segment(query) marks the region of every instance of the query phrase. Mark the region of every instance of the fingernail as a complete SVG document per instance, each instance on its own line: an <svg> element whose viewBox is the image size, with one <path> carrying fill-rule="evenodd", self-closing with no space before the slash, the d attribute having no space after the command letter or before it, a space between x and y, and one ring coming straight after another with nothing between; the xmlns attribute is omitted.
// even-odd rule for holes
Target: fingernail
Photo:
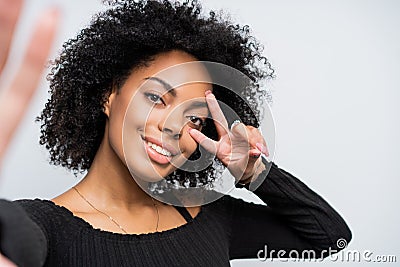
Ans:
<svg viewBox="0 0 400 267"><path fill-rule="evenodd" d="M266 146L260 143L257 143L256 146L264 155L269 156L269 154L268 150Z"/></svg>
<svg viewBox="0 0 400 267"><path fill-rule="evenodd" d="M211 90L207 90L205 93L206 96L212 93Z"/></svg>
<svg viewBox="0 0 400 267"><path fill-rule="evenodd" d="M256 146L259 151L262 152L263 147L261 143L256 143Z"/></svg>
<svg viewBox="0 0 400 267"><path fill-rule="evenodd" d="M256 143L256 146L259 151L263 153L265 153L264 150L265 150L263 144L259 143Z"/></svg>

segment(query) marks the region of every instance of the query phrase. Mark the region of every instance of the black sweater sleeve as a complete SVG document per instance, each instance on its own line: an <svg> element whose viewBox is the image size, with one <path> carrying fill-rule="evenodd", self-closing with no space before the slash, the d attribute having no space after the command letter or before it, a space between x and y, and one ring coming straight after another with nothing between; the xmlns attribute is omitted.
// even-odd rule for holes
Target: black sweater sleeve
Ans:
<svg viewBox="0 0 400 267"><path fill-rule="evenodd" d="M32 220L22 207L16 203L1 199L0 200L0 252L20 267L38 267L43 266L47 255L47 240L44 231L42 231L41 227Z"/></svg>
<svg viewBox="0 0 400 267"><path fill-rule="evenodd" d="M263 160L266 170L254 181L262 181L254 192L266 205L250 203L240 200L236 200L232 207L230 249L230 258L263 258L324 258L344 248L352 238L352 233L343 219L324 199L291 174L277 167L275 163Z"/></svg>

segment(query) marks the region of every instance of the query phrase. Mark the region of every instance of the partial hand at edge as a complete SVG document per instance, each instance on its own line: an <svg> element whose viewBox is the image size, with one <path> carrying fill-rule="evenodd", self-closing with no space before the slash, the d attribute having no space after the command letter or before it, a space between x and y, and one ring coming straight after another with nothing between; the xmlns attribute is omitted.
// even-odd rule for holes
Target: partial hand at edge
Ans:
<svg viewBox="0 0 400 267"><path fill-rule="evenodd" d="M17 71L17 73L8 87L0 89L0 123L1 127L0 136L0 165L5 155L6 150L22 118L37 87L55 35L59 18L59 14L58 10L53 8L43 12L35 25L32 36L29 42L22 61L21 65ZM23 1L19 0L7 1L9 0L0 0L0 19L1 23L0 46L0 76L8 57L12 38L15 29L15 25L21 10Z"/></svg>

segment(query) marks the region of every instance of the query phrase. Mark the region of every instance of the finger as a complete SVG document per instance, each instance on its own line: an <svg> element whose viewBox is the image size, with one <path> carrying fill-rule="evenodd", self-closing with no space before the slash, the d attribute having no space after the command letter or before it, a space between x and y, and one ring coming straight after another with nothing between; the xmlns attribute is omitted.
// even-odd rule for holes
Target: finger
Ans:
<svg viewBox="0 0 400 267"><path fill-rule="evenodd" d="M51 9L44 12L37 23L19 69L9 88L6 88L0 99L0 124L2 128L0 132L0 162L15 130L23 115L38 84L55 34L59 17L58 10Z"/></svg>
<svg viewBox="0 0 400 267"><path fill-rule="evenodd" d="M231 131L235 136L247 140L248 143L250 147L257 149L259 152L265 154L268 158L269 154L266 143L263 137L258 129L252 126L247 126L242 123L239 123L233 127Z"/></svg>
<svg viewBox="0 0 400 267"><path fill-rule="evenodd" d="M252 149L248 151L250 152L249 153L250 159L255 159L255 160L261 156L261 153L259 149Z"/></svg>
<svg viewBox="0 0 400 267"><path fill-rule="evenodd" d="M232 127L231 128L231 132L234 136L244 138L242 139L249 140L249 132L245 124L240 122L238 122Z"/></svg>
<svg viewBox="0 0 400 267"><path fill-rule="evenodd" d="M218 143L215 141L209 138L199 131L195 129L191 128L188 129L189 134L193 137L193 139L208 151L213 154L215 155L217 153L218 149Z"/></svg>
<svg viewBox="0 0 400 267"><path fill-rule="evenodd" d="M228 124L224 114L223 113L219 105L217 100L210 90L206 91L206 99L208 106L209 109L215 124L217 132L220 137L227 134L228 132Z"/></svg>
<svg viewBox="0 0 400 267"><path fill-rule="evenodd" d="M247 166L240 179L242 181L244 181L252 177L253 177L255 169L254 171L254 169L261 155L261 154L257 149L253 149L249 151L247 162Z"/></svg>
<svg viewBox="0 0 400 267"><path fill-rule="evenodd" d="M259 151L268 157L269 156L269 152L266 145L265 145L261 143L256 143L256 146Z"/></svg>
<svg viewBox="0 0 400 267"><path fill-rule="evenodd" d="M0 73L1 73L7 60L8 55L10 46L15 28L22 6L22 0L15 0L11 1L7 0L0 0Z"/></svg>
<svg viewBox="0 0 400 267"><path fill-rule="evenodd" d="M252 126L247 126L247 128L251 137L249 142L251 147L254 147L258 149L259 151L267 156L269 156L269 152L268 151L266 142L259 129Z"/></svg>

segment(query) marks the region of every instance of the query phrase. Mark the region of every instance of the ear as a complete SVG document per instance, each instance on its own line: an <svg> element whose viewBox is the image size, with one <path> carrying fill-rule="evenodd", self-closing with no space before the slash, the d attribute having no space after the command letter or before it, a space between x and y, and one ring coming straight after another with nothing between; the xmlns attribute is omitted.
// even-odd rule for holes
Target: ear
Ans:
<svg viewBox="0 0 400 267"><path fill-rule="evenodd" d="M109 95L107 100L104 104L103 107L103 111L107 117L109 117L111 108L112 107L112 103L115 97L116 93L116 92L114 89L113 92Z"/></svg>

